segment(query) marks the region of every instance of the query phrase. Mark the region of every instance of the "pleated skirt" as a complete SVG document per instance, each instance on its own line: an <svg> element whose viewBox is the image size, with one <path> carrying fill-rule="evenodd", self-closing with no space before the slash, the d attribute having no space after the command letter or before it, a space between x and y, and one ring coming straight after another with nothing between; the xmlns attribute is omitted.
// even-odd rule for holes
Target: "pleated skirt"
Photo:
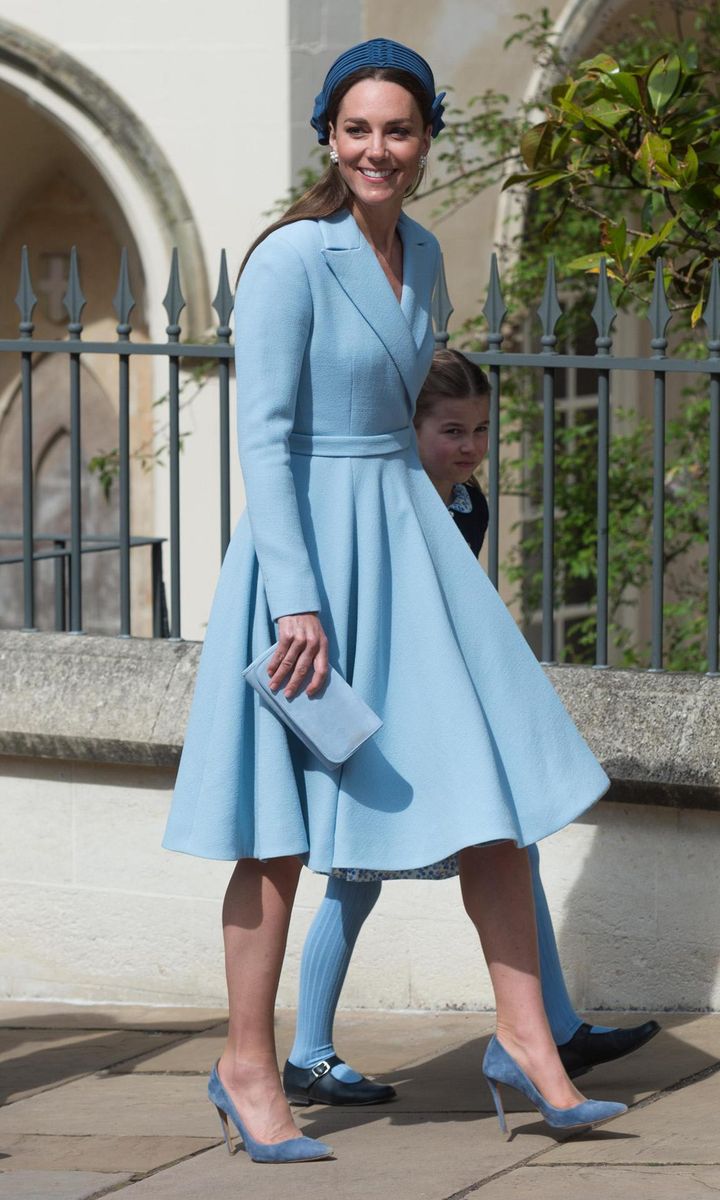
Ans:
<svg viewBox="0 0 720 1200"><path fill-rule="evenodd" d="M326 769L292 736L244 681L242 669L276 639L246 513L238 523L224 561L207 630L180 767L163 845L170 849L222 860L299 855L313 871L400 872L422 876L429 865L450 859L463 847L505 839L524 847L553 833L581 815L608 788L608 779L574 725L502 601L465 542L422 467L412 438L406 449L368 456L292 453L291 460L305 540L322 598L321 620L329 639L331 662L384 721L381 731L336 772Z"/></svg>

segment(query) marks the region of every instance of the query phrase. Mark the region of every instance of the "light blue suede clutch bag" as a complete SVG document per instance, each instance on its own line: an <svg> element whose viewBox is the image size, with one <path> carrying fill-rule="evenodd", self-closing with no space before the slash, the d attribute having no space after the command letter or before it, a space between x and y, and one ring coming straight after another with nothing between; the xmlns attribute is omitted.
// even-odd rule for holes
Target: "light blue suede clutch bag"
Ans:
<svg viewBox="0 0 720 1200"><path fill-rule="evenodd" d="M328 680L322 692L309 699L304 690L311 677L293 699L287 699L281 686L278 692L271 691L267 665L277 646L277 642L252 662L243 672L247 681L258 693L264 702L329 770L338 769L358 748L381 728L383 722L357 694L338 672L330 668Z"/></svg>

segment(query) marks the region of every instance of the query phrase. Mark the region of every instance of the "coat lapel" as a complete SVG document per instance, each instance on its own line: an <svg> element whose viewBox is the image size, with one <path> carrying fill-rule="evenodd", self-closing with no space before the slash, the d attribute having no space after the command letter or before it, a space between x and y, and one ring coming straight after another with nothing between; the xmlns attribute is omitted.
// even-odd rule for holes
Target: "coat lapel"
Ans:
<svg viewBox="0 0 720 1200"><path fill-rule="evenodd" d="M426 366L425 356L420 353L430 328L429 309L435 266L434 248L423 228L402 214L398 227L403 243L403 301L399 304L370 246L349 211L342 211L319 221L324 244L322 252L331 271L349 298L380 339L393 360L413 401L422 383Z"/></svg>

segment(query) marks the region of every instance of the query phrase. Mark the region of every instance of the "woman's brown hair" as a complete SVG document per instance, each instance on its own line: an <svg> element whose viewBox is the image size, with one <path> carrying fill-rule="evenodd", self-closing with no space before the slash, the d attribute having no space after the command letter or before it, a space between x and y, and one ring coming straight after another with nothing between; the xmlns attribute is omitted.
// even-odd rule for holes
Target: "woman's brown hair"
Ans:
<svg viewBox="0 0 720 1200"><path fill-rule="evenodd" d="M306 219L320 219L331 215L347 205L352 196L337 167L331 164L314 184L290 206L280 218L265 229L252 244L243 261L238 274L239 278L251 254L271 233L289 224ZM335 125L342 100L349 90L357 83L366 79L376 79L398 84L411 94L417 103L422 119L424 128L433 121L431 109L432 99L415 76L400 69L385 67L363 67L350 74L340 82L333 93L327 112L328 123ZM412 195L421 184L424 174L423 168L413 186L407 190L406 196Z"/></svg>
<svg viewBox="0 0 720 1200"><path fill-rule="evenodd" d="M442 399L461 399L488 395L490 390L487 376L478 366L457 350L445 348L435 350L430 369L419 394L416 406L414 422L417 427L431 413L437 400Z"/></svg>

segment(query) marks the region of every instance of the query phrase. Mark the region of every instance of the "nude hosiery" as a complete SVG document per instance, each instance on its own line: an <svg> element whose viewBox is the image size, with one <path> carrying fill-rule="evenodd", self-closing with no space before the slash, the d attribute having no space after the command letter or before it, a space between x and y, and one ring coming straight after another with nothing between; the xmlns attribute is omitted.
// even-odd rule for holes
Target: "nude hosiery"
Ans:
<svg viewBox="0 0 720 1200"><path fill-rule="evenodd" d="M219 1074L250 1134L262 1142L271 1143L298 1136L281 1084L277 1064L274 1030L274 1007L285 950L290 917L301 866L300 860L294 856L266 860L244 859L238 862L228 885L223 907L223 925L229 1010L228 1038L219 1062Z"/></svg>
<svg viewBox="0 0 720 1200"><path fill-rule="evenodd" d="M459 855L460 879L465 908L479 935L494 989L497 1013L497 1037L550 1104L568 1108L581 1101L582 1096L568 1079L558 1055L546 1017L540 984L536 927L528 853L509 842L465 848Z"/></svg>
<svg viewBox="0 0 720 1200"><path fill-rule="evenodd" d="M575 1010L568 993L558 951L554 930L540 873L540 855L536 845L531 845L527 849L531 872L538 942L540 974L544 1005L553 1038L558 1045L568 1042L582 1025L582 1019Z"/></svg>

